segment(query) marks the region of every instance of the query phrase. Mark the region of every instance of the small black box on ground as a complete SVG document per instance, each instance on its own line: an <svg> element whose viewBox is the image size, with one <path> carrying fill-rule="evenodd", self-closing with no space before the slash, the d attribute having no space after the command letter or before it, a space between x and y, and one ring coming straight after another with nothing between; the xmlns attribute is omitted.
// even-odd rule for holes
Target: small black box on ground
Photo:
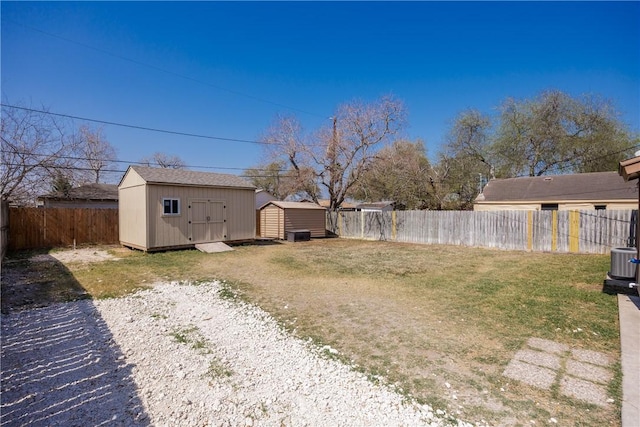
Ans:
<svg viewBox="0 0 640 427"><path fill-rule="evenodd" d="M291 242L304 241L309 241L311 236L310 235L310 231L308 230L289 230L291 231L287 231L287 241Z"/></svg>

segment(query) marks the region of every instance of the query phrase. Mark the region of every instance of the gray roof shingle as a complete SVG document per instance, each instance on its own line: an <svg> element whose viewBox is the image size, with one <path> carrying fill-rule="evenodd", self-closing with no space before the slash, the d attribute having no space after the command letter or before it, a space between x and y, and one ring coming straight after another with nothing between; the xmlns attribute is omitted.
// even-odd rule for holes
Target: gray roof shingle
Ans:
<svg viewBox="0 0 640 427"><path fill-rule="evenodd" d="M140 175L147 183L200 186L208 186L251 189L256 189L253 185L244 179L236 175L206 172L193 171L180 169L158 168L154 168L139 166L130 166L130 168Z"/></svg>
<svg viewBox="0 0 640 427"><path fill-rule="evenodd" d="M617 172L596 172L567 175L559 175L532 177L522 177L506 179L492 179L485 187L480 195L476 198L476 202L514 202L537 201L555 202L580 200L587 201L618 200L638 199L637 182L625 182Z"/></svg>
<svg viewBox="0 0 640 427"><path fill-rule="evenodd" d="M89 200L118 200L118 186L114 184L92 183L70 189L66 194L62 192L54 192L44 195L38 197L38 199L42 199Z"/></svg>

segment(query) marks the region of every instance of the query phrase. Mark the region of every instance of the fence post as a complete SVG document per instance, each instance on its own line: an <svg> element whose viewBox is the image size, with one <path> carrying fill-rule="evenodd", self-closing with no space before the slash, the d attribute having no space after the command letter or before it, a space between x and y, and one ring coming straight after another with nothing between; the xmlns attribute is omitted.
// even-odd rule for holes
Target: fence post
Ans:
<svg viewBox="0 0 640 427"><path fill-rule="evenodd" d="M532 252L533 248L533 211L528 211L527 214L527 250Z"/></svg>
<svg viewBox="0 0 640 427"><path fill-rule="evenodd" d="M551 241L551 251L556 253L557 249L558 227L558 211L553 209L552 214L552 221L551 234L552 232Z"/></svg>
<svg viewBox="0 0 640 427"><path fill-rule="evenodd" d="M580 228L579 230L580 222L580 211L570 211L569 216L569 252L575 253L579 252L579 240Z"/></svg>
<svg viewBox="0 0 640 427"><path fill-rule="evenodd" d="M397 237L397 227L396 212L394 209L392 212L392 240L395 241Z"/></svg>

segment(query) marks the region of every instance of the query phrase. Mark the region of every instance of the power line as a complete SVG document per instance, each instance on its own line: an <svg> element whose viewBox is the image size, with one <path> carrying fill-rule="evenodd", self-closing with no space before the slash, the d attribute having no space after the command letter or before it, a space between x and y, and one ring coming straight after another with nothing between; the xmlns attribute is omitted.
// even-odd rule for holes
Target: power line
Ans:
<svg viewBox="0 0 640 427"><path fill-rule="evenodd" d="M166 74L213 88L260 102L317 117L324 117L326 116L282 104L241 92L233 90L185 75L167 70L163 68L121 55L62 36L55 34L21 23L8 19L6 21L42 34L50 37L59 39L106 55L152 69Z"/></svg>
<svg viewBox="0 0 640 427"><path fill-rule="evenodd" d="M45 165L37 164L9 163L4 163L3 165L11 167L24 167L31 168L40 166L45 169L63 169L67 171L82 171L95 172L97 169L89 167L74 166L55 164L49 164ZM245 174L240 174L235 176L246 178L276 178L282 176L276 175L267 175ZM112 173L119 173L124 174L126 171L126 169L100 169L99 172ZM222 169L220 168L211 167L217 169ZM233 168L236 169L241 169L239 168Z"/></svg>
<svg viewBox="0 0 640 427"><path fill-rule="evenodd" d="M104 161L110 163L120 163L138 165L144 166L148 165L161 166L161 164L156 162L150 161L111 160L107 160L99 158L82 157L56 154L32 153L28 152L2 149L0 149L0 153L11 154L16 154L21 156L36 157L42 157L55 159L85 161L89 162L94 161ZM204 169L227 170L239 170L244 171L249 169L257 171L265 171L278 173L287 171L284 169L277 169L277 170L265 168L246 168L230 167L214 166L192 165L182 165L183 168L190 169ZM17 164L7 164L11 166L17 166ZM277 176L275 175L265 175L268 176ZM38 166L36 165L27 165L30 166Z"/></svg>
<svg viewBox="0 0 640 427"><path fill-rule="evenodd" d="M185 132L168 130L121 123L97 119L94 119L67 114L57 113L44 110L40 110L24 107L9 104L1 103L1 107L13 108L36 113L79 120L108 125L128 128L167 134L199 138L232 142L248 143L262 145L269 145L271 144L282 145L282 143L269 143L260 141L239 139L197 134Z"/></svg>

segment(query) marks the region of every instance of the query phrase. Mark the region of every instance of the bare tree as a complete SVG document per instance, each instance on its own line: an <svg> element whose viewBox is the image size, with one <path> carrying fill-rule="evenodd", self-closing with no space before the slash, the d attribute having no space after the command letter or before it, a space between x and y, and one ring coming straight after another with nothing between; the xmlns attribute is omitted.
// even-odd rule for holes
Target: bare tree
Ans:
<svg viewBox="0 0 640 427"><path fill-rule="evenodd" d="M2 144L1 151L0 190L1 197L14 203L24 205L34 204L36 196L48 190L56 171L73 169L73 154L75 149L76 141L68 135L63 124L56 120L54 116L47 114L45 109L37 110L19 106L11 106L3 105L0 130Z"/></svg>
<svg viewBox="0 0 640 427"><path fill-rule="evenodd" d="M80 159L79 163L81 166L78 170L83 171L88 170L89 174L80 174L83 175L90 175L88 181L99 183L104 177L104 173L113 165L116 158L116 152L114 148L107 140L102 128L93 129L86 125L79 127L77 147Z"/></svg>
<svg viewBox="0 0 640 427"><path fill-rule="evenodd" d="M316 202L320 197L320 190L317 183L317 175L312 166L312 160L309 142L304 137L302 127L295 116L277 116L273 123L261 138L266 144L267 155L273 160L272 164L280 164L287 182L281 181L285 187L281 191L291 197L309 197Z"/></svg>
<svg viewBox="0 0 640 427"><path fill-rule="evenodd" d="M142 158L139 162L144 165L150 167L157 166L162 168L179 169L186 169L186 164L179 156L175 155L170 155L160 152L155 152L154 154L148 157Z"/></svg>
<svg viewBox="0 0 640 427"><path fill-rule="evenodd" d="M365 171L379 149L401 131L405 123L406 116L403 103L391 97L384 97L371 104L356 101L340 106L332 118L331 123L320 129L311 137L304 137L298 121L293 117L280 117L262 139L269 144L269 149L274 156L285 161L289 164L298 189L317 202L323 190L329 197L329 209L334 212L343 202L353 187Z"/></svg>

